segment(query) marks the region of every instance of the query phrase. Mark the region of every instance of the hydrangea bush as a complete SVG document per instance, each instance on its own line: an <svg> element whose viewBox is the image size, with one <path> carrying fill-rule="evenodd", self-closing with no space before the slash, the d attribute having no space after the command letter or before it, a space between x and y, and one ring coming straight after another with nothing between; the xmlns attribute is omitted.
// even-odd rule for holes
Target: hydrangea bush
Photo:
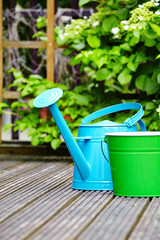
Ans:
<svg viewBox="0 0 160 240"><path fill-rule="evenodd" d="M158 130L160 125L159 117L156 109L159 105L160 75L159 61L160 55L160 8L158 0L145 2L137 4L137 1L116 1L110 0L101 2L96 10L98 11L88 18L86 16L82 19L72 20L70 24L63 27L56 27L56 40L59 45L66 45L67 47L63 54L71 54L75 49L78 53L74 56L71 55L71 64L74 65L81 64L81 74L87 74L89 81L100 86L99 87L103 86L105 96L111 93L122 94L138 94L138 100L142 103L145 110L145 115L144 120L149 130ZM84 1L85 3L89 1Z"/></svg>
<svg viewBox="0 0 160 240"><path fill-rule="evenodd" d="M129 0L124 1L118 0L98 0L99 4L96 12L89 17L84 16L83 19L73 19L69 25L55 28L55 36L57 43L61 46L65 45L64 55L70 55L70 61L72 65L80 64L81 77L87 76L87 80L80 85L70 91L65 85L59 85L52 83L38 75L32 75L26 78L16 69L10 70L14 74L15 80L11 86L16 86L18 91L20 91L20 97L19 101L12 103L11 106L5 103L0 104L0 113L4 112L4 108L9 107L13 114L18 114L20 118L13 124L6 125L5 130L13 126L15 131L28 129L28 135L31 136L31 144L36 145L46 143L50 143L53 149L59 147L62 141L57 126L49 113L45 119L40 118L40 110L33 107L33 99L40 93L52 87L61 87L64 91L64 95L57 103L73 134L77 136L77 128L82 118L95 111L104 107L122 102L133 101L137 101L141 103L145 111L143 119L149 131L150 130L159 130L160 124L159 113L160 115L159 99L160 79L160 8L158 0L151 1ZM127 113L121 112L113 116L108 116L112 121L122 122L134 112ZM47 21L41 17L38 21L39 28L43 27ZM43 40L47 40L46 35L42 30L37 35ZM80 0L81 6L93 0ZM133 98L128 100L126 96Z"/></svg>

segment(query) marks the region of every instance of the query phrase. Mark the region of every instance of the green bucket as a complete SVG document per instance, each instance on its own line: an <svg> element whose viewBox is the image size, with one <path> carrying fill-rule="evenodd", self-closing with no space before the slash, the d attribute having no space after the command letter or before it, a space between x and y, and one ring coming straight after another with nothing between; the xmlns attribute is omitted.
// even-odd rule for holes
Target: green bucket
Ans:
<svg viewBox="0 0 160 240"><path fill-rule="evenodd" d="M122 196L139 197L153 197L160 196L160 132L128 132L122 133L121 131L117 133L107 133L105 138L107 141L107 145L109 154L111 169L113 184L113 191L114 195Z"/></svg>

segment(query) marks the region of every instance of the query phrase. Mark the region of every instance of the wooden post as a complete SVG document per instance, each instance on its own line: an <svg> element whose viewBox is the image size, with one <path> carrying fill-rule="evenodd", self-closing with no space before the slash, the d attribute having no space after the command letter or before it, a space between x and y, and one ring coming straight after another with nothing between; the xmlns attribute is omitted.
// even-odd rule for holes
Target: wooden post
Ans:
<svg viewBox="0 0 160 240"><path fill-rule="evenodd" d="M37 53L37 49L32 49L30 50L31 54L31 64L32 74L39 74L38 68L39 62L38 54ZM37 0L30 0L29 3L30 9L34 9L35 8L37 4ZM32 39L33 34L34 34L32 30L30 30L30 38L31 40L34 41L36 41L36 39L33 39L33 40ZM35 26L35 23L31 17L31 25L34 26Z"/></svg>
<svg viewBox="0 0 160 240"><path fill-rule="evenodd" d="M2 0L0 0L0 103L2 102L2 98L3 82L3 15ZM1 137L2 129L2 115L0 115L0 142L1 144L2 135Z"/></svg>
<svg viewBox="0 0 160 240"><path fill-rule="evenodd" d="M47 79L50 81L54 81L54 23L55 5L55 0L47 0L47 39L48 37L47 46Z"/></svg>

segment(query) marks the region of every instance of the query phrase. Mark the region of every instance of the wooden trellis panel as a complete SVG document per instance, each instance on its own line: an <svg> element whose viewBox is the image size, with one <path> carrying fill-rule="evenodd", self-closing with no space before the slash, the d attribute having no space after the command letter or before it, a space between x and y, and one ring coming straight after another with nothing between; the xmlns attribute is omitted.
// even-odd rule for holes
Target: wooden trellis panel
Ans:
<svg viewBox="0 0 160 240"><path fill-rule="evenodd" d="M47 74L47 79L51 81L54 81L54 50L55 46L54 39L54 22L55 4L55 0L46 0L47 2L47 35L48 39L47 43L40 41L3 41L3 10L2 1L4 0L0 0L0 102L2 102L2 98L7 99L17 99L19 95L18 94L17 92L5 91L3 93L3 48L24 48L33 49L38 48L36 49L42 48L46 48L47 52L47 70L46 68ZM2 121L2 117L0 114L0 143L1 141Z"/></svg>

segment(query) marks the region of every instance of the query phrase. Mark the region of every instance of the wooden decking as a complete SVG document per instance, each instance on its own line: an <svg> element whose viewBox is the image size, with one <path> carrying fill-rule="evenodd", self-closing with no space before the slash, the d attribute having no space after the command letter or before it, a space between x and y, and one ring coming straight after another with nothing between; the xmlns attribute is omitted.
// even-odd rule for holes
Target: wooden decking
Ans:
<svg viewBox="0 0 160 240"><path fill-rule="evenodd" d="M114 197L111 191L80 191L72 189L72 182L73 166L69 157L58 158L44 157L18 157L0 156L0 170L1 174L0 195L1 200L0 207L0 240L20 240L24 239L37 240L71 240L75 239L82 240L122 240L126 239L133 240L160 240L160 198L144 198Z"/></svg>

